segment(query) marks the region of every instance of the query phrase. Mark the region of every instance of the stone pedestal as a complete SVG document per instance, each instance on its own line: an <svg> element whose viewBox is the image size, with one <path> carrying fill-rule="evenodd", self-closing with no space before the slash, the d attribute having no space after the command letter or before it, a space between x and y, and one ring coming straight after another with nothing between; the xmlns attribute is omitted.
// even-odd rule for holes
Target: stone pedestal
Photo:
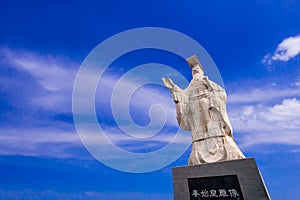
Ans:
<svg viewBox="0 0 300 200"><path fill-rule="evenodd" d="M191 166L175 167L172 174L173 178L174 200L187 200L218 199L231 200L235 199L244 200L266 200L270 199L268 192L255 161L252 157L245 159L235 160L213 163L203 164Z"/></svg>

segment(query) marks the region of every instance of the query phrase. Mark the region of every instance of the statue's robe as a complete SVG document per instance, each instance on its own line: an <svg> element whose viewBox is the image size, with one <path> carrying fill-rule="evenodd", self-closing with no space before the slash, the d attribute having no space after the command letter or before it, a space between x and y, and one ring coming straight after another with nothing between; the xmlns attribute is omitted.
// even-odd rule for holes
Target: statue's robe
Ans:
<svg viewBox="0 0 300 200"><path fill-rule="evenodd" d="M193 142L207 137L209 126L210 121L209 110L214 108L219 114L221 118L221 122L224 128L224 133L223 130L221 135L225 134L232 137L232 128L228 119L226 108L226 93L224 89L220 86L212 81L208 80L208 78L204 76L203 79L192 79L188 87L184 90L183 90L176 86L175 87L172 93L173 99L176 104L177 120L179 125L182 129L191 131L195 134L193 137ZM221 134L221 133L213 133L216 134Z"/></svg>
<svg viewBox="0 0 300 200"><path fill-rule="evenodd" d="M177 120L179 125L182 129L191 131L192 133L193 147L189 162L189 164L196 164L208 162L214 162L223 159L225 160L226 148L230 151L226 153L231 155L226 155L232 158L229 159L243 158L244 156L235 143L232 134L232 128L226 112L226 92L222 87L210 80L205 76L198 78L194 78L186 89L182 90L176 85L172 91L173 100L174 100L176 104ZM208 155L200 155L201 153Z"/></svg>

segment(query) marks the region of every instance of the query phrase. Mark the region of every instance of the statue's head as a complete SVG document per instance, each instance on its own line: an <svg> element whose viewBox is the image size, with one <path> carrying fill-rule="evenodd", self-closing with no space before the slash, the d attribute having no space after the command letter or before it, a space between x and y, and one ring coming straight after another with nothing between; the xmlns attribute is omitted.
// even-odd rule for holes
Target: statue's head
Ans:
<svg viewBox="0 0 300 200"><path fill-rule="evenodd" d="M191 67L192 71L192 75L199 74L203 76L204 75L204 71L203 70L198 63L197 65L193 65L193 67Z"/></svg>
<svg viewBox="0 0 300 200"><path fill-rule="evenodd" d="M204 71L203 68L196 55L193 55L193 56L187 59L186 60L191 68L193 76L197 74L202 76L204 75Z"/></svg>

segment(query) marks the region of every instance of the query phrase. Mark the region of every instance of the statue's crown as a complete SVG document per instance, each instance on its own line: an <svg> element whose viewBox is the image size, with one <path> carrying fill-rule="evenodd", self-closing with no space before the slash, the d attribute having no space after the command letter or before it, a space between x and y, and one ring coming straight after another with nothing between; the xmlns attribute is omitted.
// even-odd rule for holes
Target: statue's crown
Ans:
<svg viewBox="0 0 300 200"><path fill-rule="evenodd" d="M191 57L186 59L186 60L191 68L192 69L197 66L199 66L204 73L204 70L196 55L194 55L192 56Z"/></svg>

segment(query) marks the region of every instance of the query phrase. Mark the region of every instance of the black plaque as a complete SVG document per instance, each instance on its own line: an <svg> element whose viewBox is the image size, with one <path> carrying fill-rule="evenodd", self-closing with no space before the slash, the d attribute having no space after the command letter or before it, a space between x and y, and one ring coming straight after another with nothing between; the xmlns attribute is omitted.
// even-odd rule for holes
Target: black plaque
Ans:
<svg viewBox="0 0 300 200"><path fill-rule="evenodd" d="M228 175L224 176L205 177L193 178L189 178L188 181L189 188L190 200L214 199L231 200L243 200L243 196L241 190L238 180L237 175Z"/></svg>

